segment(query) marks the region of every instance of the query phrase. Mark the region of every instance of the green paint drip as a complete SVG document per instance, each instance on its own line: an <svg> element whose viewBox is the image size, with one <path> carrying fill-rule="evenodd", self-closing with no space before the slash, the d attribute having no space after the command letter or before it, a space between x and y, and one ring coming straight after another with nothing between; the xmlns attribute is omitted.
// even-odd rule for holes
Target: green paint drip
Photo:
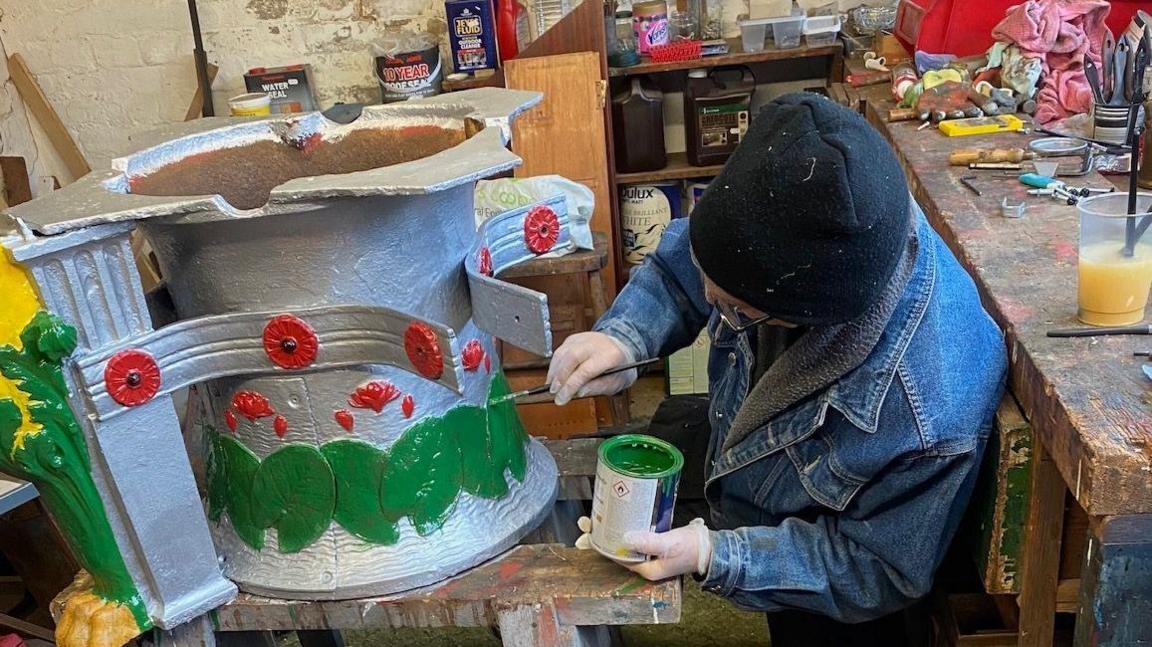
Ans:
<svg viewBox="0 0 1152 647"><path fill-rule="evenodd" d="M352 534L370 543L392 545L400 538L396 523L406 516L422 537L439 530L453 511L461 490L483 498L499 500L508 494L506 470L519 482L526 476L526 435L512 401L500 401L510 390L504 376L498 373L492 378L487 407L459 406L441 416L422 419L403 433L388 451L351 439L328 442L317 449L294 443L271 453L262 463L235 439L209 430L208 497L210 516L216 521L225 509L242 540L255 549L263 549L263 529L276 526L282 552L298 551L315 541L334 520Z"/></svg>
<svg viewBox="0 0 1152 647"><path fill-rule="evenodd" d="M129 607L140 631L146 631L152 624L140 595L127 570L90 471L90 461L83 433L67 404L68 391L61 372L62 360L76 349L76 330L57 317L42 311L37 313L21 333L22 350L8 346L0 347L0 374L16 383L31 399L28 409L32 422L43 426L40 432L26 435L22 449L16 446L16 431L23 422L21 412L11 399L0 399L0 470L34 483L81 565L93 578L95 596Z"/></svg>

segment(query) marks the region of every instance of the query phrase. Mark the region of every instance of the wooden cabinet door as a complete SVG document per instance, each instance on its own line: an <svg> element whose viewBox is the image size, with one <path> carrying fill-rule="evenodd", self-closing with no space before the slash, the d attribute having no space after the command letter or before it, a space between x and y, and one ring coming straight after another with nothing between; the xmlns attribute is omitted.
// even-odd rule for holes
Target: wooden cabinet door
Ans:
<svg viewBox="0 0 1152 647"><path fill-rule="evenodd" d="M604 109L606 85L602 78L600 55L596 52L579 52L531 58L520 58L507 61L505 69L506 88L544 92L543 103L516 119L513 125L512 148L525 162L516 172L517 177L557 174L587 186L594 192L596 204L591 226L594 231L604 232L609 245L609 259L615 259L616 253L612 243L614 237L611 208L613 198L609 182ZM605 298L609 303L614 296L615 276L614 264L611 260L604 272Z"/></svg>

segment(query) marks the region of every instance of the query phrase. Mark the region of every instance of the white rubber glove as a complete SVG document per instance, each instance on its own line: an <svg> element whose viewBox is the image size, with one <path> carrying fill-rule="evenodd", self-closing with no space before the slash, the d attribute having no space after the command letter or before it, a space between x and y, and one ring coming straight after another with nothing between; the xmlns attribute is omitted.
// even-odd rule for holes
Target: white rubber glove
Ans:
<svg viewBox="0 0 1152 647"><path fill-rule="evenodd" d="M649 580L659 580L689 573L705 574L711 559L712 551L711 536L702 518L696 518L685 526L662 533L646 532L625 534L624 541L635 551L654 556L658 559L632 564L624 563L620 564ZM591 538L592 522L589 517L583 516L578 519L578 526L582 533L575 543L576 548L584 550L591 549Z"/></svg>
<svg viewBox="0 0 1152 647"><path fill-rule="evenodd" d="M634 564L622 564L627 568L649 580L659 580L690 573L706 574L712 555L712 547L711 536L702 518L695 518L688 525L661 533L647 532L631 532L624 535L624 542L632 550L654 556L656 559Z"/></svg>
<svg viewBox="0 0 1152 647"><path fill-rule="evenodd" d="M636 381L638 374L636 369L602 377L596 377L607 371L635 360L625 345L608 334L597 332L581 332L568 337L555 352L551 360L547 377L551 393L555 395L555 404L563 406L576 397L585 397L615 394L627 388Z"/></svg>

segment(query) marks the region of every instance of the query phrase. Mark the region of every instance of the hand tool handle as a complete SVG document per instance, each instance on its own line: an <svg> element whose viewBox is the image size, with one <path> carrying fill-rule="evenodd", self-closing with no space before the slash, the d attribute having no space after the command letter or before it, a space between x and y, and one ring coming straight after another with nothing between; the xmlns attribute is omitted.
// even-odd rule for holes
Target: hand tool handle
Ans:
<svg viewBox="0 0 1152 647"><path fill-rule="evenodd" d="M1043 189L1049 188L1054 184L1058 185L1062 184L1052 178L1034 173L1026 173L1019 176L1019 181L1025 185Z"/></svg>
<svg viewBox="0 0 1152 647"><path fill-rule="evenodd" d="M659 357L655 357L630 363L613 368L593 378L595 379L654 364L663 360ZM524 390L515 392L502 397L499 401L503 401L546 392L550 390L551 385L547 383Z"/></svg>
<svg viewBox="0 0 1152 647"><path fill-rule="evenodd" d="M949 157L949 165L962 166L972 163L1003 162L1019 162L1031 156L1019 147L1010 149L959 149L952 152Z"/></svg>
<svg viewBox="0 0 1152 647"><path fill-rule="evenodd" d="M1084 61L1084 68L1085 74L1091 88L1095 101L1099 104L1103 104L1104 100L1103 93L1100 84L1099 72L1095 64L1090 57L1085 56Z"/></svg>
<svg viewBox="0 0 1152 647"><path fill-rule="evenodd" d="M1058 329L1047 331L1047 337L1088 337L1102 335L1147 335L1152 334L1152 325L1141 324L1136 326L1122 327L1075 328L1073 329Z"/></svg>

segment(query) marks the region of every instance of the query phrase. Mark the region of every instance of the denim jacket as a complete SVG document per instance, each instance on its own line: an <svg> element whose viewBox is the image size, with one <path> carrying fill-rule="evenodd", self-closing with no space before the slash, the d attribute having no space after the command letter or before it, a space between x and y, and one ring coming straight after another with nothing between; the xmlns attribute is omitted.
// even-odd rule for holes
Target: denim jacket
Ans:
<svg viewBox="0 0 1152 647"><path fill-rule="evenodd" d="M748 334L731 332L704 298L701 279L690 259L687 219L675 221L595 328L622 341L637 359L666 355L691 343L706 324L712 340L709 361L711 435L706 496L711 507L713 552L702 586L745 608L761 610L799 609L819 613L843 622L862 622L897 610L929 592L935 571L963 515L1003 389L1006 367L1005 347L999 329L982 308L975 286L913 202L913 222L919 245L907 284L878 340L862 362L826 388L783 411L735 443L725 443L730 425L749 393L754 354Z"/></svg>

